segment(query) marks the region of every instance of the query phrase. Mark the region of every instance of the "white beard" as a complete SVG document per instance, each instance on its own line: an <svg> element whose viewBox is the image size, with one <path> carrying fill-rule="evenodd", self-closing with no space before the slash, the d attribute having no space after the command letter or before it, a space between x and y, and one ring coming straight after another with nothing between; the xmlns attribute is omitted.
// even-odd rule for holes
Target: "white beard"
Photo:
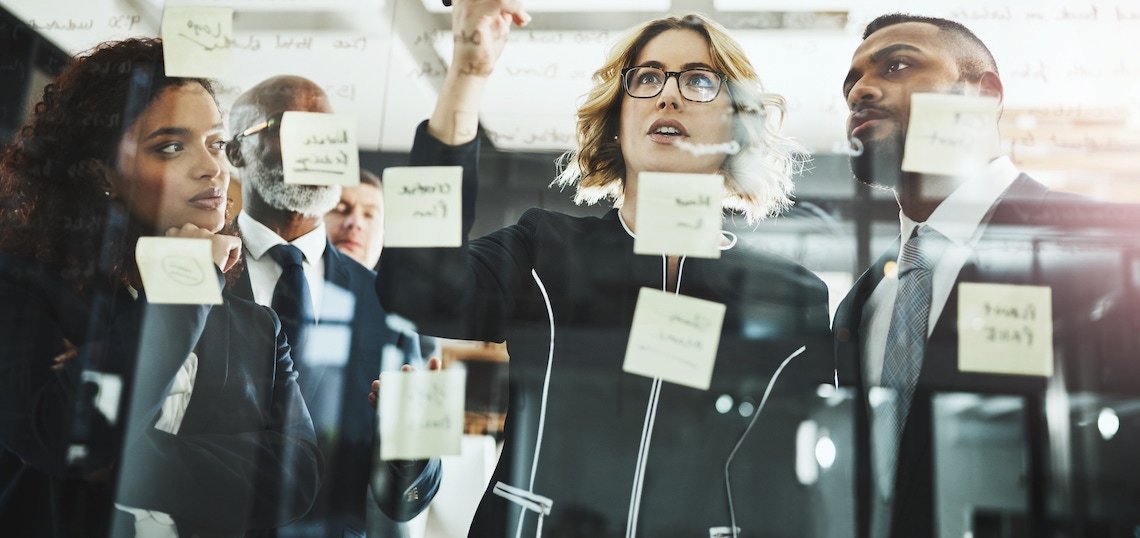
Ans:
<svg viewBox="0 0 1140 538"><path fill-rule="evenodd" d="M245 169L248 173L241 179L250 181L253 188L265 202L274 208L298 213L312 217L321 217L336 206L339 201L341 193L341 185L314 185L288 184L284 182L283 169L281 165L267 168L255 164Z"/></svg>

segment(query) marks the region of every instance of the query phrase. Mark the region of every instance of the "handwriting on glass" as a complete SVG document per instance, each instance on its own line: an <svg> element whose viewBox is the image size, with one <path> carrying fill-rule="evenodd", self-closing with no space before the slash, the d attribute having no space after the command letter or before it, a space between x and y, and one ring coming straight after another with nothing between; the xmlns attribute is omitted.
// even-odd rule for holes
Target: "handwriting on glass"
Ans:
<svg viewBox="0 0 1140 538"><path fill-rule="evenodd" d="M698 366L698 362L683 353L690 352L699 352L705 349L706 341L698 335L714 326L714 321L699 313L682 313L677 312L669 314L666 318L664 326L657 331L655 343L669 348L646 345L642 345L641 349L652 352L664 357L694 368Z"/></svg>
<svg viewBox="0 0 1140 538"><path fill-rule="evenodd" d="M437 383L430 383L423 385L408 383L405 387L403 406L408 410L417 410L421 411L405 413L401 424L404 430L435 431L449 431L452 427L453 419L447 411L448 398L445 386Z"/></svg>
<svg viewBox="0 0 1140 538"><path fill-rule="evenodd" d="M416 198L425 196L430 197L451 194L453 185L446 183L429 183L417 182L413 184L401 186L399 192L400 196ZM430 200L427 206L419 205L409 213L412 218L427 219L447 219L449 208L447 202L441 199L436 198Z"/></svg>
<svg viewBox="0 0 1140 538"><path fill-rule="evenodd" d="M982 313L984 317L982 329L982 334L987 341L1032 347L1034 343L1035 333L1034 326L1038 317L1036 305L1029 303L1022 305L999 304L987 301L983 305Z"/></svg>
<svg viewBox="0 0 1140 538"><path fill-rule="evenodd" d="M333 148L326 148L326 146L341 146L350 144L350 140L347 130L340 129L332 133L310 135L301 142L305 148L311 150L306 155L295 158L293 172L308 172L341 176L345 175L345 168L350 165L350 156L346 150Z"/></svg>
<svg viewBox="0 0 1140 538"><path fill-rule="evenodd" d="M233 36L227 34L221 22L199 22L193 19L187 19L185 26L178 31L178 36L184 39L206 51L210 51L230 49L241 49L255 51L261 49L261 41L249 36L243 41L236 41Z"/></svg>
<svg viewBox="0 0 1140 538"><path fill-rule="evenodd" d="M936 130L919 138L925 140L931 145L947 148L970 149L974 147L977 132L985 126L985 120L981 115L959 112L955 112L951 130L948 132Z"/></svg>
<svg viewBox="0 0 1140 538"><path fill-rule="evenodd" d="M191 257L180 255L167 255L161 259L161 266L164 273L173 282L186 286L194 286L202 283L205 279L205 272L199 262Z"/></svg>

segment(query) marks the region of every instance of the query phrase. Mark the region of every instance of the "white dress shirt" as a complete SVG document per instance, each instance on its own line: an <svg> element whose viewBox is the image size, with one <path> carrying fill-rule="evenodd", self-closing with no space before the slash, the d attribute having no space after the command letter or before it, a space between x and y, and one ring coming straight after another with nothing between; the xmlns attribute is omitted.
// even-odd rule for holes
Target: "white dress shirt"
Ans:
<svg viewBox="0 0 1140 538"><path fill-rule="evenodd" d="M904 243L917 226L930 226L950 240L951 244L935 267L932 279L932 297L928 329L929 337L939 318L958 275L985 229L983 219L1002 194L1020 174L1008 157L1000 157L989 164L983 173L968 180L951 193L935 210L924 224L915 222L899 211L901 235ZM891 269L873 291L863 309L861 326L864 373L869 386L879 386L885 354L886 343L898 287L897 274L889 263Z"/></svg>
<svg viewBox="0 0 1140 538"><path fill-rule="evenodd" d="M283 270L268 252L274 246L288 242L243 211L238 216L238 222L246 255L246 269L248 273L253 293L254 301L260 305L271 306L274 288ZM324 287L324 271L323 255L327 241L325 224L321 220L315 229L295 239L291 244L299 249L305 257L302 264L309 287L314 316L320 316Z"/></svg>

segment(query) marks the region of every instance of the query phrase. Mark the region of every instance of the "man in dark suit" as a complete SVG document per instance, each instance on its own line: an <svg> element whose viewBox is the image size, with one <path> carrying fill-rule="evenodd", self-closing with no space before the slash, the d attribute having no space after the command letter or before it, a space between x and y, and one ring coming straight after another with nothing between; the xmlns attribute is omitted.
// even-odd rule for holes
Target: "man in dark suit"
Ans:
<svg viewBox="0 0 1140 538"><path fill-rule="evenodd" d="M978 127L976 139L991 141L981 149L979 165L973 173L929 173L904 170L903 159L913 94L932 93L1004 97L996 63L984 43L962 25L948 20L897 14L880 17L868 24L842 88L850 111L846 131L861 154L852 157L852 168L858 182L893 190L900 208L900 239L861 276L837 310L834 322L840 378L856 385L856 496L858 536L926 537L939 534L932 416L939 394L950 392L1015 395L1023 401L1027 450L1025 511L1031 536L1044 535L1046 505L1047 433L1043 408L1045 390L1100 390L1085 366L1093 360L1079 342L1102 300L1128 288L1120 247L1093 248L1083 241L1085 231L1104 223L1090 222L1100 215L1136 214L1129 207L1106 210L1093 202L1051 191L1018 170L1000 148L996 121ZM1002 286L983 290L1035 294L1048 287L1044 301L1030 303L1035 320L1051 316L1037 334L1027 320L1026 332L1001 336L1022 346L1018 356L1035 363L1039 371L1014 373L1002 370L997 357L971 339L970 323L983 319L971 313L978 283ZM1045 340L1031 345L1033 335Z"/></svg>
<svg viewBox="0 0 1140 538"><path fill-rule="evenodd" d="M284 184L279 127L284 111L332 112L325 92L313 82L297 76L279 76L265 80L238 97L229 116L236 134L226 151L242 180L244 207L238 217L248 269L234 289L261 304L272 305L278 311L295 352L300 387L312 414L325 464L324 482L314 508L302 521L278 531L280 536L364 536L369 482L381 511L396 521L406 521L424 510L440 485L439 460L374 462L378 448L376 412L367 401L371 383L382 369L394 369L421 359L416 334L394 326L372 291L375 273L339 252L328 240L322 217L339 201L340 187ZM305 291L283 296L286 281ZM282 312L290 303L298 312Z"/></svg>

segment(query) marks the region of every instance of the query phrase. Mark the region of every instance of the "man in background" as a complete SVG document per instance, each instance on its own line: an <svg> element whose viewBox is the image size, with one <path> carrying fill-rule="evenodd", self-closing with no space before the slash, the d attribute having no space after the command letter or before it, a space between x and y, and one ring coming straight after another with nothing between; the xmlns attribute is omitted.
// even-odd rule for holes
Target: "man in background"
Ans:
<svg viewBox="0 0 1140 538"><path fill-rule="evenodd" d="M328 229L329 241L341 252L367 267L375 270L382 251L384 238L384 209L383 186L381 178L369 171L361 169L359 185L342 187L340 200L335 207L324 216L325 225ZM423 357L439 357L441 344L438 339L430 336L420 335L419 339L420 351Z"/></svg>
<svg viewBox="0 0 1140 538"><path fill-rule="evenodd" d="M383 246L384 226L383 201L383 187L380 177L361 168L359 185L342 187L340 199L336 206L323 217L328 231L329 239L336 248L366 267L375 269Z"/></svg>

